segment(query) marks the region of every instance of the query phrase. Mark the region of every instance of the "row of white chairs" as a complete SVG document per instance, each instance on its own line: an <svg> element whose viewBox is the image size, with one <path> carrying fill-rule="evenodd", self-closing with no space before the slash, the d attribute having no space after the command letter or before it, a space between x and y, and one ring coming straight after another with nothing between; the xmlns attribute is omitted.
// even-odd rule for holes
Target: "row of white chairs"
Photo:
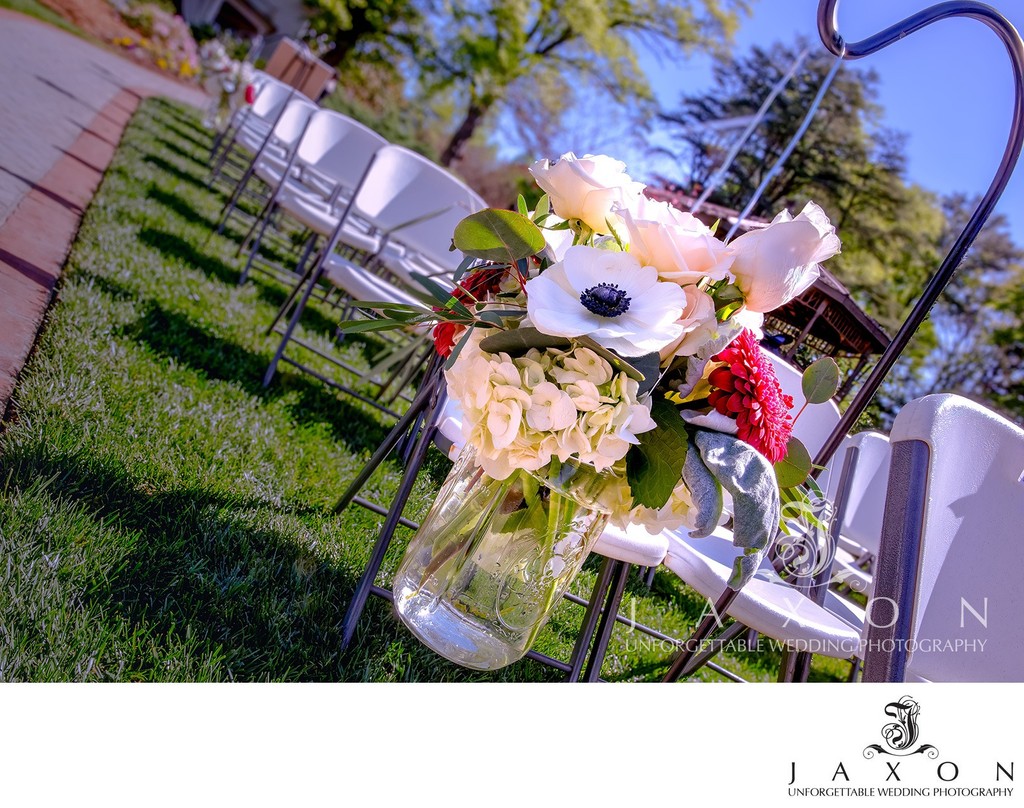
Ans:
<svg viewBox="0 0 1024 808"><path fill-rule="evenodd" d="M457 177L414 151L388 143L380 134L335 111L324 109L265 75L254 104L239 116L226 149L247 152L249 160L224 209L218 229L222 231L254 179L269 190L242 246L250 252L239 282L244 282L254 268L261 268L261 247L269 229L287 219L306 234L305 245L294 266L272 273L293 287L271 330L286 316L277 351L265 375L264 384L269 384L282 360L315 375L320 375L285 351L291 342L316 351L295 336L296 327L313 294L322 284L346 298L416 303L408 288L415 285L415 274L427 275L447 286L462 256L449 250L452 230L461 218L486 206L484 200ZM410 335L423 344L414 357L421 365L427 354L423 331ZM352 394L352 388L321 376L323 380ZM354 370L336 358L326 357L346 370ZM331 292L322 290L318 295L326 299Z"/></svg>

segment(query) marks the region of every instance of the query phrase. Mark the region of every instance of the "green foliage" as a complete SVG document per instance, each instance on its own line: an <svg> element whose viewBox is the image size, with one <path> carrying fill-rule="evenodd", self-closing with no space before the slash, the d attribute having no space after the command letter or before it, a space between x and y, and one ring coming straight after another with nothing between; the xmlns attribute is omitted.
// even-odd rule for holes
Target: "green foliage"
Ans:
<svg viewBox="0 0 1024 808"><path fill-rule="evenodd" d="M812 460L808 451L801 441L795 437L791 437L787 444L786 457L774 464L774 468L778 484L781 489L787 489L794 488L804 483L808 478L813 467Z"/></svg>
<svg viewBox="0 0 1024 808"><path fill-rule="evenodd" d="M662 398L654 398L651 415L658 427L639 436L640 443L631 448L627 456L627 476L633 496L633 504L659 510L667 503L674 489L681 480L688 447L688 432L677 407Z"/></svg>
<svg viewBox="0 0 1024 808"><path fill-rule="evenodd" d="M486 209L465 217L455 228L453 241L456 248L469 256L485 260L512 264L521 259L530 257L542 251L546 245L543 233L527 216L517 212L495 209Z"/></svg>
<svg viewBox="0 0 1024 808"><path fill-rule="evenodd" d="M823 357L812 364L804 371L801 381L803 394L808 404L824 404L834 397L838 389L840 380L839 369L837 363L829 357Z"/></svg>
<svg viewBox="0 0 1024 808"><path fill-rule="evenodd" d="M542 0L533 4L514 0L480 0L457 3L433 0L425 17L430 27L419 61L423 86L428 95L441 88L456 87L464 99L465 112L441 158L444 165L453 162L492 108L506 101L517 82L529 81L527 93L536 85L556 91L543 94L551 101L543 117L553 116L565 105L566 95L558 89L579 81L593 81L619 103L642 104L652 100L650 87L637 59L637 42L662 54L677 54L680 48L720 50L737 24L738 10L746 10L745 0L705 0L681 3L664 0Z"/></svg>
<svg viewBox="0 0 1024 808"><path fill-rule="evenodd" d="M1012 241L1004 215L993 215L962 262L956 274L935 305L929 317L897 363L878 398L879 416L883 423L889 423L901 406L911 399L932 393L953 392L982 401L1024 424L1024 329L1020 326L1024 319L1024 251ZM955 194L943 200L947 224L934 248L943 254L959 234L978 202Z"/></svg>
<svg viewBox="0 0 1024 808"><path fill-rule="evenodd" d="M321 57L329 64L337 66L350 60L371 58L386 61L397 53L410 51L415 46L417 30L421 22L420 11L415 0L303 0L311 13L311 25L316 32L327 35L334 46Z"/></svg>
<svg viewBox="0 0 1024 808"><path fill-rule="evenodd" d="M769 184L753 213L769 219L786 206L795 212L811 199L823 207L842 238L842 251L828 265L866 310L890 331L897 326L938 260L935 244L942 230L943 216L931 194L905 183L904 136L878 127L877 75L843 64L808 129L779 174ZM727 149L703 123L753 114L778 80L789 69L805 42L792 47L753 48L748 55L719 63L714 70L715 87L706 94L683 97L679 109L662 117L669 131L678 139L677 157L690 159L692 181L705 185L718 168ZM741 209L796 131L833 62L833 57L812 48L812 53L783 90L710 199L729 208Z"/></svg>

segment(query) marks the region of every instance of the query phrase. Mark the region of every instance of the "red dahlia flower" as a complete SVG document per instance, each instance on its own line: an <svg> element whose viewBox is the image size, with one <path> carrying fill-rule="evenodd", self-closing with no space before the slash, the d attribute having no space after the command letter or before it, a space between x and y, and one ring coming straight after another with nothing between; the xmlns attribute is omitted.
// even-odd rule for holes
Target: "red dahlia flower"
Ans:
<svg viewBox="0 0 1024 808"><path fill-rule="evenodd" d="M720 413L736 419L739 438L750 444L773 463L784 459L793 424L789 411L794 405L792 397L784 394L770 360L762 352L756 337L750 330L744 330L728 347L711 359L726 363L712 371L708 380L712 389L707 401Z"/></svg>
<svg viewBox="0 0 1024 808"><path fill-rule="evenodd" d="M490 292L496 291L505 272L505 267L492 267L475 271L466 275L453 291L453 295L459 302L470 303L480 299ZM442 321L433 328L433 337L436 350L441 357L448 357L454 348L457 336L465 326L461 323ZM438 307L434 311L441 311Z"/></svg>

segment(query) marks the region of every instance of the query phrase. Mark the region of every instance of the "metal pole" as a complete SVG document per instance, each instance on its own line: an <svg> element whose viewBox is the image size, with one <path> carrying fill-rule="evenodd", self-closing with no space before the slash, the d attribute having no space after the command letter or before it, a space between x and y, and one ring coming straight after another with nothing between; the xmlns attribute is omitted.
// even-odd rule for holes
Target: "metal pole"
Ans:
<svg viewBox="0 0 1024 808"><path fill-rule="evenodd" d="M887 374L927 315L931 307L952 278L967 251L987 220L1010 178L1024 143L1024 44L1014 26L992 7L968 0L940 3L924 10L861 41L849 43L838 32L838 0L820 0L818 11L818 29L822 40L828 49L842 59L858 59L872 54L938 20L959 16L979 20L988 26L1000 39L1008 52L1014 77L1015 93L1013 117L1006 147L994 178L975 211L901 327L871 372L814 460L817 466L825 466L871 400Z"/></svg>
<svg viewBox="0 0 1024 808"><path fill-rule="evenodd" d="M802 63L810 53L806 47L800 53L794 61L788 71L776 82L756 113L731 148L722 164L714 173L707 186L690 208L691 213L697 213L713 192L721 183L724 179L728 170L749 138L764 119L769 109L777 97L796 73Z"/></svg>

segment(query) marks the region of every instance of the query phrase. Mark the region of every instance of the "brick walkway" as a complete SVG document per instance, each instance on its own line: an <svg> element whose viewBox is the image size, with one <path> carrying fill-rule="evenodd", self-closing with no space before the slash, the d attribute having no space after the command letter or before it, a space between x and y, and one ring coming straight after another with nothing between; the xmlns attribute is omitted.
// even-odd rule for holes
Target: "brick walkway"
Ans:
<svg viewBox="0 0 1024 808"><path fill-rule="evenodd" d="M143 97L160 93L200 106L205 100L201 93L47 25L0 9L0 138L0 415L5 413L19 373L32 348L82 216L102 178L129 119Z"/></svg>

